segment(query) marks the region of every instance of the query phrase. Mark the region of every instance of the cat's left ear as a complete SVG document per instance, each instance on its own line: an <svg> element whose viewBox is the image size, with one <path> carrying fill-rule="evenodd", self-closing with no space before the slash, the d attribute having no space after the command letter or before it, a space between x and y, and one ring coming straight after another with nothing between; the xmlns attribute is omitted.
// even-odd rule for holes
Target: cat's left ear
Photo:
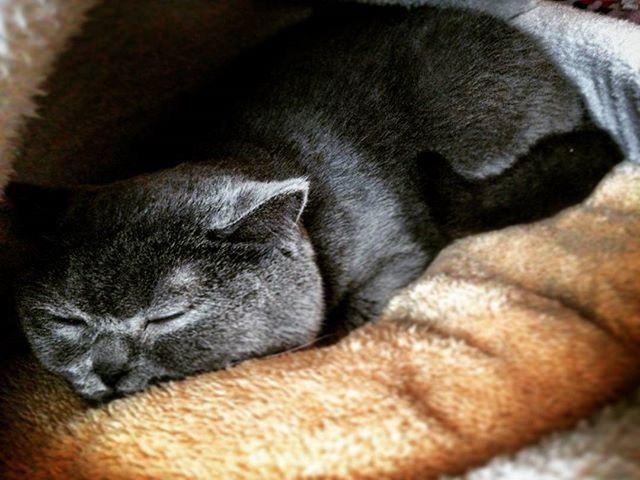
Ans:
<svg viewBox="0 0 640 480"><path fill-rule="evenodd" d="M215 236L221 236L231 241L250 242L267 242L276 239L287 239L295 229L306 204L308 196L309 182L301 178L294 178L285 181L265 182L257 182L250 185L251 192L249 204L231 223L213 232Z"/></svg>

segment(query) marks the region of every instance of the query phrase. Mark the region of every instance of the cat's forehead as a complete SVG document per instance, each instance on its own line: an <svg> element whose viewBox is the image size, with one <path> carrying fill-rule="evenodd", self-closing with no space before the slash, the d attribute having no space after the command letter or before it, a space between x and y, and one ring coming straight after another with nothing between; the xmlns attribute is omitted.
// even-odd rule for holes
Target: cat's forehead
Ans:
<svg viewBox="0 0 640 480"><path fill-rule="evenodd" d="M184 264L176 265L160 277L156 287L156 292L161 294L165 291L169 291L180 290L192 287L200 281L201 277L201 271L192 263L186 263Z"/></svg>
<svg viewBox="0 0 640 480"><path fill-rule="evenodd" d="M102 187L78 197L68 216L68 220L75 223L71 229L78 230L94 230L96 234L146 228L150 234L154 229L170 233L184 229L192 231L194 225L206 228L213 228L228 225L244 214L274 195L274 191L306 187L306 180L298 179L264 182L228 173L223 174L210 167L198 165L183 165L173 169L137 177ZM85 223L84 227L78 229L78 223Z"/></svg>
<svg viewBox="0 0 640 480"><path fill-rule="evenodd" d="M232 215L234 211L250 204L256 195L252 183L231 175L218 175L206 169L191 167L187 168L178 167L171 170L138 177L98 188L94 191L79 197L71 216L89 216L99 223L104 223L109 221L142 222L168 217L186 220L189 215L201 215L211 214L221 216Z"/></svg>
<svg viewBox="0 0 640 480"><path fill-rule="evenodd" d="M144 310L187 302L192 294L197 293L202 279L201 272L194 264L182 263L157 269L136 267L129 259L123 258L119 266L130 265L129 270L111 270L108 265L100 265L104 270L89 269L83 264L78 263L68 270L66 275L62 277L53 290L57 294L49 296L50 300L58 299L58 304L72 305L73 309L83 312L91 316L109 318L125 318L133 316Z"/></svg>

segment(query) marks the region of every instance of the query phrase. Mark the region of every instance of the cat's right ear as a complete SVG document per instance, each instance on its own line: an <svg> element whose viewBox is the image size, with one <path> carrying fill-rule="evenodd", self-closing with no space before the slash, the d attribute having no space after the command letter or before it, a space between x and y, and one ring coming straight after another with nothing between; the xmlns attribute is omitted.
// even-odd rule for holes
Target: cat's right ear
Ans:
<svg viewBox="0 0 640 480"><path fill-rule="evenodd" d="M55 229L69 205L71 197L71 190L66 188L41 186L19 183L10 183L4 191L1 206L4 216L8 218L12 232L19 237L38 237L46 235Z"/></svg>
<svg viewBox="0 0 640 480"><path fill-rule="evenodd" d="M260 182L253 182L247 187L252 193L252 199L248 202L249 206L238 212L232 222L220 228L215 229L210 232L210 238L225 238L232 241L259 243L288 239L291 232L295 230L308 198L309 182L304 178L292 178L284 181Z"/></svg>

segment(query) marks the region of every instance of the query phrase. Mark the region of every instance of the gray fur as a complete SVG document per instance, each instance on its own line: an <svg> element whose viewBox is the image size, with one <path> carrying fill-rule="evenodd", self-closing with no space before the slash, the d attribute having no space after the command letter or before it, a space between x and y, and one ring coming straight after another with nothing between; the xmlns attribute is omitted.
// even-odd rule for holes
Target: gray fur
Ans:
<svg viewBox="0 0 640 480"><path fill-rule="evenodd" d="M42 253L23 277L18 290L18 309L24 330L36 355L46 367L65 376L82 396L98 400L138 391L155 381L221 368L242 360L296 347L341 324L351 328L375 318L395 291L417 277L446 243L470 232L539 218L582 198L620 156L610 138L586 125L581 98L529 39L491 17L453 10L351 8L343 6L288 32L237 65L219 87L225 94L197 120L206 127L201 144L189 154L198 162L100 187L79 189L40 209L40 218L22 207L23 234L38 233ZM42 236L37 221L50 227Z"/></svg>
<svg viewBox="0 0 640 480"><path fill-rule="evenodd" d="M323 314L321 281L309 240L298 234L297 219L306 199L307 181L261 183L208 175L206 167L195 167L157 174L149 181L144 178L78 193L57 228L56 240L42 247L49 249L20 289L19 313L24 329L39 360L51 370L67 377L80 395L97 400L114 393L125 394L144 389L150 381L182 377L186 373L223 368L245 358L281 351L310 341L318 331ZM275 232L272 237L262 229L258 241L249 227L260 224L260 216L267 216ZM278 212L260 212L271 207L277 208L287 216L278 217ZM153 321L184 312L183 316L167 321ZM296 295L299 288L309 293L303 296ZM283 200L292 200L291 209ZM73 325L65 319L76 319Z"/></svg>

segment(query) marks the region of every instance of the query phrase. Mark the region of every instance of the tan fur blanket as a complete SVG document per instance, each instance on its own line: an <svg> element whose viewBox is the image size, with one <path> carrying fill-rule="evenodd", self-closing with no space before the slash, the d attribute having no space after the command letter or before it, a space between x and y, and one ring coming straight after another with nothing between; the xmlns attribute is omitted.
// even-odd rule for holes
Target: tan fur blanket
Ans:
<svg viewBox="0 0 640 480"><path fill-rule="evenodd" d="M485 461L498 453L514 450L546 432L568 426L637 383L640 378L640 168L628 166L613 174L589 202L536 225L516 227L463 241L445 250L424 277L396 297L382 321L361 329L334 346L250 361L236 368L167 385L96 410L83 406L60 380L49 376L31 363L15 363L1 397L3 418L0 459L6 478L205 478L430 478L444 472L458 472Z"/></svg>
<svg viewBox="0 0 640 480"><path fill-rule="evenodd" d="M0 378L0 477L8 479L313 478L433 478L444 473L458 473L485 462L497 454L514 451L550 432L570 426L640 383L640 166L628 164L615 171L587 203L538 224L515 227L458 242L443 252L423 277L395 298L381 321L363 328L334 345L250 361L235 368L165 385L95 410L81 403L61 380L46 373L29 357L12 357L1 366ZM65 170L70 158L106 151L118 131L111 129L97 140L94 134L118 118L113 111L100 111L94 120L77 114L91 108L76 88L83 83L98 91L118 72L99 78L69 77L68 70L83 47L82 37L60 62L67 67L50 77L47 88L56 92L43 103L41 120L32 121L24 136L21 170L25 178L62 180L71 173L85 179L101 174L99 161L79 162ZM108 31L112 4L102 7L104 24L91 27ZM638 462L640 445L619 453ZM279 24L253 20L267 33ZM61 135L72 136L71 145L52 142ZM227 29L220 34L228 40L242 30ZM130 113L127 117L127 133L139 117ZM108 98L119 98L115 87L104 91ZM258 39L247 35L239 42L250 45ZM190 45L191 52L208 39L201 39ZM46 126L47 117L61 120ZM91 163L91 173L82 169Z"/></svg>

